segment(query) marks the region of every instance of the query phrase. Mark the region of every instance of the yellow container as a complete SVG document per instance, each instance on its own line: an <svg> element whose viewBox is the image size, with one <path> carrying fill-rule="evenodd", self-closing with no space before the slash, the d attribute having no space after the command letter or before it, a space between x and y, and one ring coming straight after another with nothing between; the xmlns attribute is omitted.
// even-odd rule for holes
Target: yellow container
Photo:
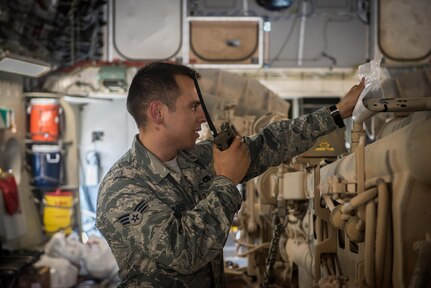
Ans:
<svg viewBox="0 0 431 288"><path fill-rule="evenodd" d="M73 219L73 208L74 204L73 193L70 191L62 191L58 189L54 192L49 192L44 194L44 201L43 222L45 231L49 236L60 230L62 230L67 234L72 231Z"/></svg>

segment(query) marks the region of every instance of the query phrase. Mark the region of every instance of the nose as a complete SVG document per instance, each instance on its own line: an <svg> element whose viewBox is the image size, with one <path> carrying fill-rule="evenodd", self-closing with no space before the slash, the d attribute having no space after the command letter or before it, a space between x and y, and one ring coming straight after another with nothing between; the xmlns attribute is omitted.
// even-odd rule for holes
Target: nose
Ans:
<svg viewBox="0 0 431 288"><path fill-rule="evenodd" d="M197 119L199 123L203 123L207 122L207 120L204 112L202 106L199 106L197 114Z"/></svg>

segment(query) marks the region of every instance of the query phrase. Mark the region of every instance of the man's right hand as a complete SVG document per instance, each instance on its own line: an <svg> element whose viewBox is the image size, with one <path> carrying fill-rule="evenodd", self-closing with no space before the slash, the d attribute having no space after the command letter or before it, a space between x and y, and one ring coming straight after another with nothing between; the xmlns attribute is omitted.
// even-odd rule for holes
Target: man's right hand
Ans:
<svg viewBox="0 0 431 288"><path fill-rule="evenodd" d="M352 116L352 113L355 106L359 98L361 93L365 87L365 79L362 79L360 83L352 87L341 100L338 104L336 104L337 108L339 109L340 115L343 119L347 118Z"/></svg>
<svg viewBox="0 0 431 288"><path fill-rule="evenodd" d="M241 142L241 138L236 136L229 148L223 151L218 150L215 144L213 146L213 150L214 166L216 174L219 175L224 176L232 180L235 184L239 184L245 176L250 164L250 157L248 147L245 143Z"/></svg>

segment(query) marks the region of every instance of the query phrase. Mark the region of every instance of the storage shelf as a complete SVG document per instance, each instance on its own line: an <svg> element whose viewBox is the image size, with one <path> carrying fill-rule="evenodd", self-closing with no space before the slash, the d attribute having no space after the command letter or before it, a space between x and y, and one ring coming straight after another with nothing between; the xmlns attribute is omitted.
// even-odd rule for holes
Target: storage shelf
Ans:
<svg viewBox="0 0 431 288"><path fill-rule="evenodd" d="M29 139L25 139L24 142L26 144L31 144L44 145L61 144L68 145L72 145L73 143L74 142L70 140L66 141L62 140L52 141L36 141Z"/></svg>
<svg viewBox="0 0 431 288"><path fill-rule="evenodd" d="M29 98L54 98L59 99L64 96L63 95L63 94L48 92L26 92L25 94L24 92L24 97Z"/></svg>
<svg viewBox="0 0 431 288"><path fill-rule="evenodd" d="M35 186L30 184L30 186L32 190L43 191L48 191L46 190L54 191L57 189L63 190L78 191L79 189L79 187L73 186L64 185L51 187L41 187Z"/></svg>

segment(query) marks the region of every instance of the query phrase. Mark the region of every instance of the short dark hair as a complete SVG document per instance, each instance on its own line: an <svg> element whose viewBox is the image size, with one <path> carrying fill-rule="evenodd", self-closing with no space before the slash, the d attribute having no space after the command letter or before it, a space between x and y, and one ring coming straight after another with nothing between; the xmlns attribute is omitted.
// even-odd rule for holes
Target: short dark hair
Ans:
<svg viewBox="0 0 431 288"><path fill-rule="evenodd" d="M192 78L194 74L198 79L201 76L196 71L189 67L183 65L166 62L161 62L157 61L146 65L138 70L134 77L128 90L127 103L127 109L137 124L138 128L144 127L147 121L146 112L150 102L157 100L167 105L170 111L174 111L176 99L178 98L180 93L178 85L175 78L176 75L183 75Z"/></svg>

